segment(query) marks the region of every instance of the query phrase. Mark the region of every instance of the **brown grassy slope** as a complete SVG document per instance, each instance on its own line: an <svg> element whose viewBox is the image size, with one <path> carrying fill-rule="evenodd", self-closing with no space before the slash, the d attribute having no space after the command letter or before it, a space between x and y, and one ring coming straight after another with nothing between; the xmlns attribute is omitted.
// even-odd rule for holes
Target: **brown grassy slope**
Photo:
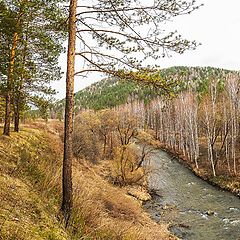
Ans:
<svg viewBox="0 0 240 240"><path fill-rule="evenodd" d="M69 229L65 231L57 219L59 205L61 198L61 176L62 144L57 133L61 128L61 124L50 122L47 126L42 123L26 128L19 134L13 133L11 137L0 137L0 236L4 239L127 239L131 240L140 239L176 239L167 232L167 226L159 225L153 222L146 213L144 213L139 203L132 198L126 195L126 190L113 186L101 177L96 167L90 166L88 162L74 162L74 210Z"/></svg>
<svg viewBox="0 0 240 240"><path fill-rule="evenodd" d="M57 191L55 183L56 179L46 179L45 171L53 165L54 159L57 153L53 151L47 146L46 137L37 130L29 129L25 129L19 134L13 133L11 137L0 136L0 239L15 239L22 240L33 239L70 239L70 236L67 234L59 223L56 217L58 209L57 206L57 200L51 192Z"/></svg>
<svg viewBox="0 0 240 240"><path fill-rule="evenodd" d="M76 214L84 216L86 227L86 233L90 232L94 229L98 229L95 233L96 240L100 236L107 239L176 239L170 235L166 228L167 226L161 226L153 222L149 217L142 209L138 201L127 195L125 189L121 189L113 186L99 176L91 167L89 169L88 162L80 166L75 166L74 170L75 182L75 209L78 209Z"/></svg>

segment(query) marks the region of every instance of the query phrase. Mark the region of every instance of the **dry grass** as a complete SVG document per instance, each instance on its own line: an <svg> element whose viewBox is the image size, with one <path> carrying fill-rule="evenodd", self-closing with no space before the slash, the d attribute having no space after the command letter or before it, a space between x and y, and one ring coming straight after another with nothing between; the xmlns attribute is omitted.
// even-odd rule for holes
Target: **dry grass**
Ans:
<svg viewBox="0 0 240 240"><path fill-rule="evenodd" d="M31 125L31 128L24 128L20 134L13 133L11 137L0 137L0 170L1 174L0 181L0 234L3 239L85 239L116 239L135 240L176 239L168 231L166 225L160 225L152 221L148 215L143 211L139 202L126 194L127 190L112 185L102 176L104 174L100 165L91 165L85 161L74 161L74 207L73 216L69 227L66 232L57 219L61 197L61 177L62 143L59 137L62 134L55 134L62 131L62 123L58 123L56 129L54 121L47 124L41 123Z"/></svg>
<svg viewBox="0 0 240 240"><path fill-rule="evenodd" d="M94 239L140 239L176 239L167 232L167 226L161 226L152 221L147 214L143 211L139 202L126 194L126 189L113 186L101 177L98 173L100 171L96 165L91 167L88 162L83 162L80 166L77 162L74 168L75 199L74 204L76 211L75 215L80 216L85 220L85 234L94 236Z"/></svg>
<svg viewBox="0 0 240 240"><path fill-rule="evenodd" d="M24 240L31 239L70 239L70 236L67 234L59 223L56 217L58 209L56 204L58 201L53 193L56 189L56 172L50 173L50 169L57 153L51 150L46 143L46 137L37 130L24 129L20 134L13 133L11 137L0 136L0 213L0 238L5 240L10 239ZM52 177L50 181L50 174Z"/></svg>

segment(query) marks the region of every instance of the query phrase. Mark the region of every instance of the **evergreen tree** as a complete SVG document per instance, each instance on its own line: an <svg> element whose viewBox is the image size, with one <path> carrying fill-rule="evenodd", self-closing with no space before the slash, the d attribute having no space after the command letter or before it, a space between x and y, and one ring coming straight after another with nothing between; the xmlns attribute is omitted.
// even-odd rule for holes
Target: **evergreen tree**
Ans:
<svg viewBox="0 0 240 240"><path fill-rule="evenodd" d="M191 42L183 38L175 32L165 33L161 27L161 23L165 22L176 16L190 13L196 9L195 0L190 1L174 0L160 0L151 2L138 0L81 0L77 9L77 0L71 0L69 11L69 33L68 66L66 83L67 87L66 92L65 117L65 132L63 170L63 196L62 209L67 222L71 213L72 203L72 169L72 148L73 110L74 95L73 93L74 77L74 63L75 47L76 36L78 39L78 46L76 56L82 58L86 67L79 70L75 74L82 75L91 71L98 71L124 78L147 82L155 85L165 90L170 86L166 81L159 81L159 77L158 73L149 73L150 68L145 69L141 62L149 58L157 59L166 55L170 51L181 53L188 49L195 49L196 42Z"/></svg>
<svg viewBox="0 0 240 240"><path fill-rule="evenodd" d="M15 117L15 130L18 131L20 111L28 102L33 100L36 93L47 94L54 92L47 86L53 80L60 79L60 70L57 66L58 56L63 49L62 44L65 36L64 29L66 18L65 13L60 4L62 1L50 0L52 1L43 1L29 0L15 1L6 1L5 8L6 14L2 16L2 27L9 25L11 26L10 30L5 29L4 37L10 39L6 52L9 59L9 61L4 60L5 66L1 68L1 72L7 75L5 86L6 105L4 134L9 135L10 131L11 102L13 104ZM4 49L2 45L0 50Z"/></svg>

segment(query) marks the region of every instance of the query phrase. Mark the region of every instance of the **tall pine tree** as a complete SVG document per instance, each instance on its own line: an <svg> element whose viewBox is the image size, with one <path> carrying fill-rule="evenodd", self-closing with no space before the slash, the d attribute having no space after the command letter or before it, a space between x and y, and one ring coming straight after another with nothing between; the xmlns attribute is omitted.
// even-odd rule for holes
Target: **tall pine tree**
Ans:
<svg viewBox="0 0 240 240"><path fill-rule="evenodd" d="M6 52L8 52L8 61L5 60L5 66L1 68L1 72L6 74L5 91L6 105L4 131L5 136L10 134L11 104L14 106L15 124L15 131L18 131L19 125L20 110L29 102L34 103L36 93L41 96L53 93L49 85L50 82L60 78L60 70L57 65L59 55L63 49L62 44L65 37L65 31L66 13L61 5L61 1L51 0L49 1L24 0L20 1L7 1L4 8L7 13L1 19L2 25L9 25L12 27L5 34L10 40ZM2 45L0 50L4 49Z"/></svg>

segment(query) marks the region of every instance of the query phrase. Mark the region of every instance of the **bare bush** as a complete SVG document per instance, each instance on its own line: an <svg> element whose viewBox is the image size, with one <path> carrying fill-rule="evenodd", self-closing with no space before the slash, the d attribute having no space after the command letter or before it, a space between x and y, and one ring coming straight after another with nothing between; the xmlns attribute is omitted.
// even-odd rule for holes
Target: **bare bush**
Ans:
<svg viewBox="0 0 240 240"><path fill-rule="evenodd" d="M76 157L89 160L93 163L96 163L100 160L111 160L109 175L110 180L114 183L122 186L136 183L143 184L145 175L144 171L141 167L147 155L146 147L139 155L137 147L132 144L133 139L137 134L137 119L125 112L119 112L111 110L103 110L98 112L88 111L83 112L75 119L75 127L73 141L74 153Z"/></svg>

